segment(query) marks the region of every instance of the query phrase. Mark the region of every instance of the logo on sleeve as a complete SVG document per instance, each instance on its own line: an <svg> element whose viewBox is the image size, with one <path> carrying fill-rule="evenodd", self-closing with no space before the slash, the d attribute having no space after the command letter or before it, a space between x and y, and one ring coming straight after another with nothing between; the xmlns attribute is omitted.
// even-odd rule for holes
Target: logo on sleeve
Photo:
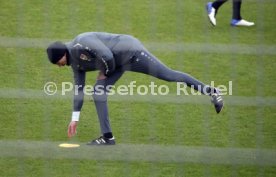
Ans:
<svg viewBox="0 0 276 177"><path fill-rule="evenodd" d="M88 57L87 55L83 54L81 54L80 57L80 59L87 61L91 61Z"/></svg>

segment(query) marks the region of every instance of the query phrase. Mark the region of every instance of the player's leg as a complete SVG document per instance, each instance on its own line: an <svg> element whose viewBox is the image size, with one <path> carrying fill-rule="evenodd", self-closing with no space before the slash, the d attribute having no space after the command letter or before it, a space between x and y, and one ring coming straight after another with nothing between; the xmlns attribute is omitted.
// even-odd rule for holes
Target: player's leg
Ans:
<svg viewBox="0 0 276 177"><path fill-rule="evenodd" d="M217 0L213 2L209 2L206 4L206 8L209 20L212 25L216 26L216 18L215 18L219 8L220 8L220 6L224 4L227 0Z"/></svg>
<svg viewBox="0 0 276 177"><path fill-rule="evenodd" d="M241 20L242 19L241 16L240 12L241 8L241 5L242 1L240 0L233 0L233 7L232 5L233 10L232 19Z"/></svg>
<svg viewBox="0 0 276 177"><path fill-rule="evenodd" d="M252 26L255 24L252 22L247 21L243 19L242 20L241 13L241 8L242 0L233 0L233 13L231 23L232 26Z"/></svg>
<svg viewBox="0 0 276 177"><path fill-rule="evenodd" d="M147 74L166 81L173 82L181 82L185 83L190 87L206 95L212 96L212 100L216 100L218 101L213 101L215 105L215 108L217 105L216 111L219 113L223 106L223 102L220 95L218 90L207 85L188 74L183 72L177 71L171 69L165 65L158 59L153 55L145 49L145 50L140 51L136 52L135 56L131 59L131 63L125 66L123 70L127 70L142 73Z"/></svg>
<svg viewBox="0 0 276 177"><path fill-rule="evenodd" d="M114 85L117 80L122 76L124 72L120 70L114 72L111 76L106 78L106 79L97 80L96 84L94 86L94 92L93 97L98 117L102 134L103 136L94 140L87 144L92 145L111 145L115 144L115 141L113 137L112 130L110 125L108 108L107 101L107 94L108 90L107 86L111 86Z"/></svg>
<svg viewBox="0 0 276 177"><path fill-rule="evenodd" d="M212 3L212 7L216 9L217 12L219 8L227 1L229 0L217 0Z"/></svg>

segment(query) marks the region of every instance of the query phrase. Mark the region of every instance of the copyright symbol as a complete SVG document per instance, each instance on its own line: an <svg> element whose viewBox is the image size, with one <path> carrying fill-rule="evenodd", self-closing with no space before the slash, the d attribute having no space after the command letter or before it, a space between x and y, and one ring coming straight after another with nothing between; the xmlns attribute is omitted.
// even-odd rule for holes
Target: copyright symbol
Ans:
<svg viewBox="0 0 276 177"><path fill-rule="evenodd" d="M57 91L57 85L53 82L47 82L44 86L44 92L48 95L54 95Z"/></svg>

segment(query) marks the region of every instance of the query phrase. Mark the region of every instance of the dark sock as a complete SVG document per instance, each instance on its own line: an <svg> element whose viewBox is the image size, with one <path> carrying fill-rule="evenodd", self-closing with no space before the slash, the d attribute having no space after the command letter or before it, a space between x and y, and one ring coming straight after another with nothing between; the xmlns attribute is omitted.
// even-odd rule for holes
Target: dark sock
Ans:
<svg viewBox="0 0 276 177"><path fill-rule="evenodd" d="M107 132L109 133L105 133L102 135L106 138L112 138L113 136L112 132Z"/></svg>
<svg viewBox="0 0 276 177"><path fill-rule="evenodd" d="M232 18L237 20L241 20L242 18L240 13L241 7L241 2L242 4L241 0L233 0L233 14Z"/></svg>

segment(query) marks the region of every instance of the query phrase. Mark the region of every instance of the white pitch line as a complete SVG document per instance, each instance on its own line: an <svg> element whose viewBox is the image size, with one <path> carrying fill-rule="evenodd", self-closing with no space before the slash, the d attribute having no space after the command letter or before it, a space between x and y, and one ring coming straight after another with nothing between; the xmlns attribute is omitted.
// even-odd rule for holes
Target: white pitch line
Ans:
<svg viewBox="0 0 276 177"><path fill-rule="evenodd" d="M181 52L185 52L208 53L220 53L237 54L260 55L276 55L276 45L266 45L262 44L256 45L234 44L209 43L173 43L167 42L169 43L144 42L145 46L151 51L162 51ZM10 37L0 36L0 47L5 47L28 48L46 48L48 44L54 41L58 40L66 42L71 40L65 39L54 39L32 38L28 38Z"/></svg>
<svg viewBox="0 0 276 177"><path fill-rule="evenodd" d="M209 43L159 43L149 42L151 43L146 43L146 45L150 50L159 51L183 52L187 52L206 53L211 53L232 54L238 54L257 55L276 55L276 50L275 52L276 46L274 45L255 45L235 44L231 44Z"/></svg>
<svg viewBox="0 0 276 177"><path fill-rule="evenodd" d="M241 165L275 166L276 166L276 151L271 149L233 148L205 147L176 146L178 145L156 145L134 144L118 144L114 146L102 147L88 146L83 143L77 143L81 146L78 148L62 148L57 145L65 142L56 142L12 140L0 140L0 156L6 158L13 157L36 158L59 159L78 159L97 160L120 161L149 162L188 163L209 164L223 164L228 165L232 164Z"/></svg>
<svg viewBox="0 0 276 177"><path fill-rule="evenodd" d="M210 100L207 96L201 95L194 96L190 95L184 95L170 94L162 96L150 95L141 96L136 94L131 96L127 95L127 96L114 95L108 97L109 101L120 102L124 101L129 102L127 101L136 102L142 102L163 103L187 104L210 104ZM8 89L0 88L0 98L28 99L48 99L61 100L63 99L71 101L73 97L73 93L67 91L66 95L62 95L61 92L57 92L57 94L53 95L48 95L41 90L23 89L16 89L10 88ZM224 101L226 105L247 106L276 106L276 97L256 97L234 96L223 96ZM92 96L85 96L85 100L92 100Z"/></svg>

